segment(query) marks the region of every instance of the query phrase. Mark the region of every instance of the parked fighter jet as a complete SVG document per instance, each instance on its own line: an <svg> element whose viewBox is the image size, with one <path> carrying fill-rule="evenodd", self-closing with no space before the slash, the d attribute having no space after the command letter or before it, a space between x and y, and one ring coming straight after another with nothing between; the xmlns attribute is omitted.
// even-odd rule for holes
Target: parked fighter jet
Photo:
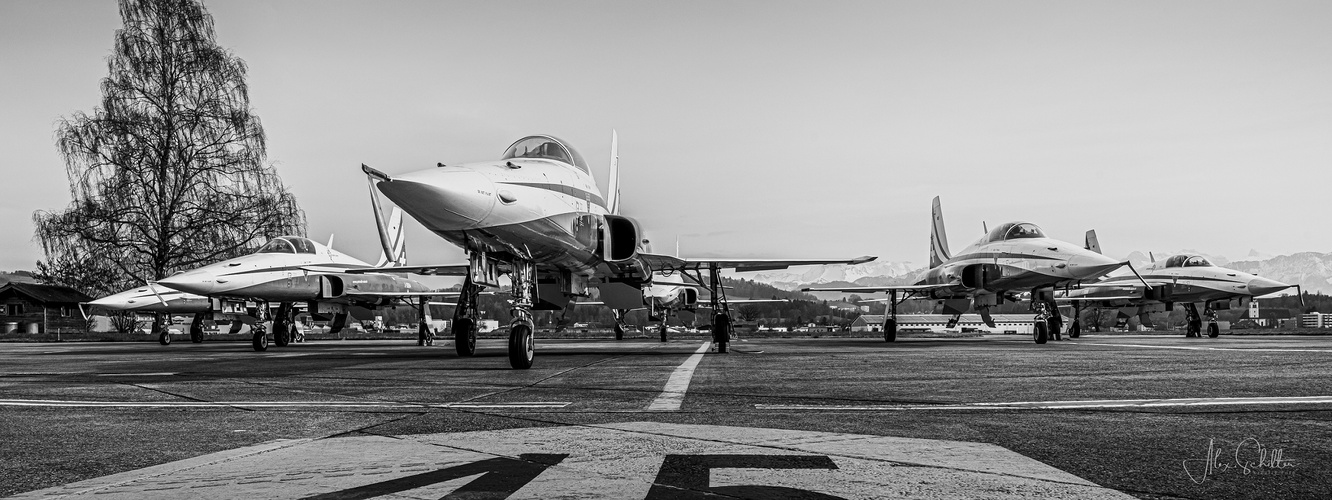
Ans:
<svg viewBox="0 0 1332 500"><path fill-rule="evenodd" d="M913 285L827 288L803 288L802 291L887 292L890 313L884 324L885 341L895 341L897 305L908 299L940 299L946 312L954 315L953 323L973 305L988 325L994 328L989 309L1005 300L1018 301L1018 292L1032 290L1031 305L1036 314L1033 336L1036 343L1044 344L1053 332L1057 340L1061 323L1052 300L1054 287L1096 278L1126 264L1074 245L1047 237L1037 225L1026 222L1013 222L999 225L954 257L949 250L938 196L932 202L931 268L923 272Z"/></svg>
<svg viewBox="0 0 1332 500"><path fill-rule="evenodd" d="M642 287L644 302L641 306L631 309L612 309L616 322L614 329L616 340L622 340L627 328L624 322L625 315L634 310L646 310L650 321L659 321L659 335L662 342L667 342L668 323L673 315L683 323L690 324L694 322L699 309L710 309L710 299L701 298L700 292L706 287L700 284L670 281L670 277L656 275L651 284ZM789 302L785 299L740 299L727 297L727 304L739 304ZM602 301L579 301L570 303L578 306L605 305Z"/></svg>
<svg viewBox="0 0 1332 500"><path fill-rule="evenodd" d="M1085 284L1079 289L1061 291L1056 296L1056 301L1072 303L1074 310L1074 320L1069 331L1070 337L1078 337L1081 329L1078 321L1082 308L1088 305L1136 313L1146 325L1151 325L1149 314L1153 312L1170 312L1177 303L1183 305L1187 317L1186 337L1201 337L1203 318L1207 321L1207 336L1214 338L1219 335L1216 310L1246 307L1252 298L1273 293L1294 287L1301 296L1299 285L1291 285L1237 270L1216 266L1200 255L1181 254L1172 256L1160 262L1154 259L1144 269L1141 277L1118 274L1095 283ZM1099 245L1093 233L1089 233L1087 247L1099 253ZM1196 303L1204 303L1204 311L1200 317Z"/></svg>
<svg viewBox="0 0 1332 500"><path fill-rule="evenodd" d="M498 287L498 276L506 273L512 282L513 318L509 331L509 360L512 368L529 369L534 357L532 309L562 309L573 299L588 296L589 285L599 288L602 301L614 309L630 309L644 305L644 287L652 284L654 272L690 272L712 292L714 338L720 352L725 352L731 327L728 303L720 290L720 271L726 267L741 271L781 269L794 265L868 262L874 258L840 259L692 259L653 254L640 247L643 233L635 219L619 215L619 183L617 139L613 134L609 185L603 198L584 158L563 140L541 134L516 140L498 160L436 167L391 177L362 164L362 169L383 194L433 232L468 252L468 263L397 268L421 273L466 276L452 326L459 356L474 354L477 312L475 296L484 287Z"/></svg>
<svg viewBox="0 0 1332 500"><path fill-rule="evenodd" d="M279 303L276 314L272 315L274 343L285 347L295 334L294 303L308 301L310 314L333 315L333 329L345 325L349 307L357 306L373 308L416 299L415 305L422 311L417 342L423 345L432 342L426 304L430 298L451 295L457 292L433 292L424 284L389 273L395 270L387 264L400 264L405 261L400 212L395 209L386 228L380 213L375 211L384 253L376 267L303 237L289 236L274 238L254 253L220 262L161 279L157 283L181 291L209 297L211 314L254 322L253 346L256 351L265 351L269 346L264 324L269 302ZM346 269L374 270L370 273L348 274Z"/></svg>

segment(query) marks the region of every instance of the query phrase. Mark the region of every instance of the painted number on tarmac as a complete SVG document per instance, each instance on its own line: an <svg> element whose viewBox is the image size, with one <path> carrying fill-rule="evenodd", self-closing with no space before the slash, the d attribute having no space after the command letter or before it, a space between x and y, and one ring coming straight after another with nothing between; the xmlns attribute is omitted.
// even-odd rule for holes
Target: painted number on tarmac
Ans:
<svg viewBox="0 0 1332 500"><path fill-rule="evenodd" d="M838 469L828 456L723 454L719 455L667 455L647 496L646 500L679 500L710 497L717 495L745 498L784 498L793 497L818 500L842 498L825 494L781 486L745 485L710 487L710 474L713 469L732 468L757 469ZM499 457L334 492L304 498L304 500L359 500L397 493L479 474L481 476L443 497L441 499L506 499L532 481L546 469L564 460L568 454L523 454L517 459Z"/></svg>

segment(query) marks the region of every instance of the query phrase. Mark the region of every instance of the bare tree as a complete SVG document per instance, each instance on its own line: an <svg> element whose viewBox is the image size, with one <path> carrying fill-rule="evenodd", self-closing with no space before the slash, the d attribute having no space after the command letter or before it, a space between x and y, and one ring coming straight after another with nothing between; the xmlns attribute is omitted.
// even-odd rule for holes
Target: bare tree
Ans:
<svg viewBox="0 0 1332 500"><path fill-rule="evenodd" d="M108 59L109 76L102 81L103 102L90 114L79 112L60 121L56 136L70 182L73 201L65 211L35 213L36 235L47 255L39 270L54 277L91 276L102 278L99 283L78 283L86 291L104 293L246 252L274 235L304 233L305 217L265 157L265 136L258 118L250 111L245 62L216 44L212 17L195 0L121 0L119 10L125 26L116 32L114 51Z"/></svg>

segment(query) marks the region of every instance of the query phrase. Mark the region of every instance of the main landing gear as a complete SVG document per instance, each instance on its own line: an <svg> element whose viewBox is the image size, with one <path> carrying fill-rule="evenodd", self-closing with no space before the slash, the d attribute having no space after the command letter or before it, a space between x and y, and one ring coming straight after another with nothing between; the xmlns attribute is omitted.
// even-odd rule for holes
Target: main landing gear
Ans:
<svg viewBox="0 0 1332 500"><path fill-rule="evenodd" d="M260 302L254 315L256 320L252 327L252 345L254 350L260 352L266 351L269 345L265 322L268 311L268 307L266 303Z"/></svg>
<svg viewBox="0 0 1332 500"><path fill-rule="evenodd" d="M625 334L627 330L624 320L627 310L613 309L612 312L615 322L614 326L615 340L623 340Z"/></svg>
<svg viewBox="0 0 1332 500"><path fill-rule="evenodd" d="M194 315L189 328L190 339L192 343L203 343L204 327L203 323L207 313L203 312L199 312Z"/></svg>
<svg viewBox="0 0 1332 500"><path fill-rule="evenodd" d="M897 307L899 303L897 296L897 290L889 290L888 315L883 326L884 338L885 342L895 342L897 335Z"/></svg>
<svg viewBox="0 0 1332 500"><path fill-rule="evenodd" d="M418 346L432 346L434 341L434 335L430 328L430 319L429 312L428 297L420 297L418 307L418 316L419 320L418 329Z"/></svg>
<svg viewBox="0 0 1332 500"><path fill-rule="evenodd" d="M163 313L158 313L154 315L152 331L158 335L159 344L164 345L170 345L172 339L171 339L169 327L170 316Z"/></svg>
<svg viewBox="0 0 1332 500"><path fill-rule="evenodd" d="M1080 334L1081 305L1075 301L1073 304L1074 313L1073 314L1073 320L1068 330L1068 334L1069 338L1074 339L1079 338Z"/></svg>
<svg viewBox="0 0 1332 500"><path fill-rule="evenodd" d="M513 284L512 291L513 307L511 311L513 319L510 325L508 351L511 367L518 369L527 369L531 367L534 359L534 324L531 311L533 306L536 289L536 271L534 262L523 260L513 262L510 278Z"/></svg>
<svg viewBox="0 0 1332 500"><path fill-rule="evenodd" d="M1215 338L1219 336L1218 315L1209 302L1204 304L1204 313L1200 316L1194 303L1187 303L1183 305L1186 313L1186 337L1193 338L1201 338L1203 327L1203 317L1206 317L1207 327L1207 336L1210 338Z"/></svg>
<svg viewBox="0 0 1332 500"><path fill-rule="evenodd" d="M294 318L294 308L292 303L288 302L280 303L272 321L272 326L274 342L278 347L286 347L293 341L296 333L296 328Z"/></svg>
<svg viewBox="0 0 1332 500"><path fill-rule="evenodd" d="M476 337L479 327L477 320L479 313L477 299L481 287L473 282L472 278L469 274L465 279L454 313L451 329L454 336L456 353L461 357L469 357L474 355L476 346Z"/></svg>
<svg viewBox="0 0 1332 500"><path fill-rule="evenodd" d="M1040 301L1034 301L1033 304L1036 314L1033 326L1033 339L1036 344L1045 344L1049 339L1049 312L1045 303Z"/></svg>

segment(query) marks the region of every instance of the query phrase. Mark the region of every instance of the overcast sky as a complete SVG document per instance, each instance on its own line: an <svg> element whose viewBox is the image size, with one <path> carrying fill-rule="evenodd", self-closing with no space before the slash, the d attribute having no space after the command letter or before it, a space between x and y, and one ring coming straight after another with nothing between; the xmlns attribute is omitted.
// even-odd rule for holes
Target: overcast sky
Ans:
<svg viewBox="0 0 1332 500"><path fill-rule="evenodd" d="M604 185L612 127L620 132L623 212L637 218L660 250L671 250L677 237L684 256L801 257L876 255L891 261L927 262L930 199L940 194L954 250L980 236L982 221L1034 220L1051 236L1076 242L1093 227L1108 254L1189 248L1240 259L1252 249L1273 254L1332 250L1328 200L1332 172L1332 2L1011 2L522 2L248 1L205 2L215 19L218 42L248 62L252 105L268 132L268 156L307 213L310 237L323 241L336 232L335 248L372 261L378 249L361 162L391 174L447 163L496 159L513 140L538 132L563 137L583 153ZM52 136L57 118L96 107L119 17L113 1L5 0L0 9L0 269L30 269L42 253L32 238L32 211L68 205L68 182ZM411 263L456 262L462 253L412 222L408 235Z"/></svg>

